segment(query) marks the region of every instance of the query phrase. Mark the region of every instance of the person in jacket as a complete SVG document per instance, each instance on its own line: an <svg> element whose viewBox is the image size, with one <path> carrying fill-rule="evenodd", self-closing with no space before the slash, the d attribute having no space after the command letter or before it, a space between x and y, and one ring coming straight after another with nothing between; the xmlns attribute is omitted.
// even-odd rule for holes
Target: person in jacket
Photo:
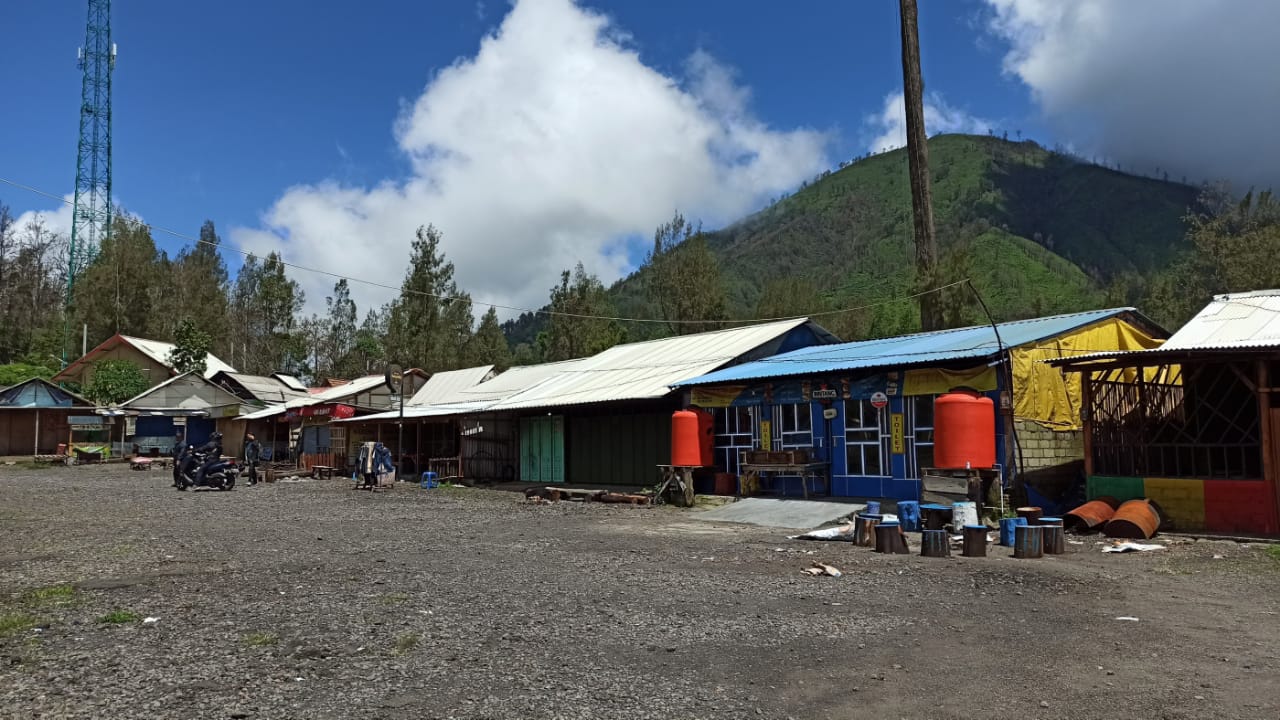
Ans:
<svg viewBox="0 0 1280 720"><path fill-rule="evenodd" d="M248 485L254 485L258 481L257 466L261 457L261 445L256 439L255 435L251 433L247 433L245 438L244 451L244 459L248 477Z"/></svg>
<svg viewBox="0 0 1280 720"><path fill-rule="evenodd" d="M188 447L182 432L176 433L174 442L171 453L172 461L173 487L180 487L183 464L185 460L185 452Z"/></svg>
<svg viewBox="0 0 1280 720"><path fill-rule="evenodd" d="M222 456L223 449L222 442L222 434L218 432L213 432L208 441L194 450L194 454L199 455L205 458L196 475L196 485L202 485L206 474L222 463Z"/></svg>

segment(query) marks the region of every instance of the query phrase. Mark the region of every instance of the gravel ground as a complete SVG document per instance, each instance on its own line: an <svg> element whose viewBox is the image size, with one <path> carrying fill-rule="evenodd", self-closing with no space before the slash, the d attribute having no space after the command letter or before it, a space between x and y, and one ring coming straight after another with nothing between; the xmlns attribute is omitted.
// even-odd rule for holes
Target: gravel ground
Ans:
<svg viewBox="0 0 1280 720"><path fill-rule="evenodd" d="M683 510L576 504L525 506L516 495L492 491L403 487L379 494L351 491L345 481L279 483L225 492L173 492L166 472L132 472L120 466L34 470L0 466L0 716L19 718L899 718L1280 718L1280 562L1256 547L1224 542L1176 542L1159 554L1103 555L1090 537L1059 558L1014 561L1002 547L985 559L884 556L844 544L786 541L784 531L702 523ZM840 578L802 576L799 570L818 559L844 570Z"/></svg>

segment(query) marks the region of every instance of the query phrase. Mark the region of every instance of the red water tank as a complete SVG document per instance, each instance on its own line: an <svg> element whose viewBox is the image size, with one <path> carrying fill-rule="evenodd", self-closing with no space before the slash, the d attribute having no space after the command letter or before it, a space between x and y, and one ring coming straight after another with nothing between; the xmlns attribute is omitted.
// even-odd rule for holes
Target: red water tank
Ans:
<svg viewBox="0 0 1280 720"><path fill-rule="evenodd" d="M714 418L710 413L691 410L681 410L673 413L671 428L671 464L677 466L709 466L713 463Z"/></svg>
<svg viewBox="0 0 1280 720"><path fill-rule="evenodd" d="M712 413L707 411L695 411L698 416L699 448L700 465L705 466L714 466L714 417Z"/></svg>
<svg viewBox="0 0 1280 720"><path fill-rule="evenodd" d="M978 468L989 468L996 464L995 438L995 408L991 399L971 390L953 390L936 398L934 405L934 466L945 469Z"/></svg>

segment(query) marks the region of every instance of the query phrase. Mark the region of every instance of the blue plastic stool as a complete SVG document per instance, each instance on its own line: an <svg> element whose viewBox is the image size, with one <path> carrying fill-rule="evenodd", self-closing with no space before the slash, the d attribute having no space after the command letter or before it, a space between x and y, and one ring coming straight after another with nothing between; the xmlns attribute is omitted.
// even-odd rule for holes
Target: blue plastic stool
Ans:
<svg viewBox="0 0 1280 720"><path fill-rule="evenodd" d="M436 472L427 471L422 473L420 485L422 489L429 489L439 487L438 476Z"/></svg>

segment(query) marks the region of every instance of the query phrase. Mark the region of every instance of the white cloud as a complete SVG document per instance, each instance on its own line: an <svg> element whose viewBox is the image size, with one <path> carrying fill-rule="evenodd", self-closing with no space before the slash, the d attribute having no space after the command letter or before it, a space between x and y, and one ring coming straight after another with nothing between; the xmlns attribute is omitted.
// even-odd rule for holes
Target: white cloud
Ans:
<svg viewBox="0 0 1280 720"><path fill-rule="evenodd" d="M629 269L624 236L646 236L677 209L713 224L735 219L770 195L789 189L825 166L826 134L806 129L775 131L754 117L748 109L749 91L735 82L732 72L701 51L691 55L682 78L668 77L645 65L610 19L565 0L520 0L475 54L437 72L417 99L407 104L395 127L395 136L412 169L408 178L385 181L374 187L353 187L330 180L288 189L265 214L261 228L233 228L229 237L247 251L281 250L290 261L399 285L415 227L432 222L444 232L444 249L457 268L458 283L477 298L526 307L541 307L560 271L580 261L608 283ZM314 307L333 285L332 277L299 275ZM361 307L388 299L390 293L352 285Z"/></svg>
<svg viewBox="0 0 1280 720"><path fill-rule="evenodd" d="M1280 44L1275 43L1275 31L1280 25L1280 3L1273 0L1074 0L986 0L992 9L989 29L1009 44L1004 69L1027 85L1050 125L1065 139L1084 149L1141 169L1165 168L1171 175L1187 175L1196 180L1226 178L1241 184L1271 185L1280 181L1280 137L1273 128L1280 111L1280 92L1276 91L1276 70L1280 65Z"/></svg>
<svg viewBox="0 0 1280 720"><path fill-rule="evenodd" d="M875 152L906 146L906 124L904 95L901 90L886 96L880 113L867 118L867 126L877 135L868 142L868 151ZM991 122L969 114L964 110L950 106L935 92L925 97L924 116L926 133L931 136L938 133L984 133L993 126Z"/></svg>
<svg viewBox="0 0 1280 720"><path fill-rule="evenodd" d="M44 230L70 237L72 226L73 211L70 203L73 199L72 195L68 194L63 197L67 202L58 205L51 210L29 210L22 213L17 216L13 226L14 230L20 232L31 222L38 220L44 225Z"/></svg>

